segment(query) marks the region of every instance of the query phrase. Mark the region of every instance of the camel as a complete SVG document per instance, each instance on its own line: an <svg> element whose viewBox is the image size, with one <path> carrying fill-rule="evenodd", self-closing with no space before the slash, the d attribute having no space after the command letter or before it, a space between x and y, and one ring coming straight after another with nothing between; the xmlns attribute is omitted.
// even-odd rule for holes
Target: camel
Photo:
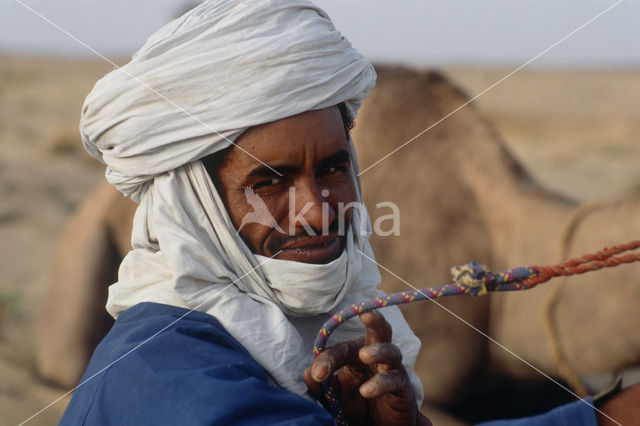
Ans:
<svg viewBox="0 0 640 426"><path fill-rule="evenodd" d="M629 241L640 236L640 198L583 210L576 202L552 193L539 186L515 160L492 128L472 105L466 107L367 171L380 158L466 102L469 98L438 74L394 68L379 70L379 83L361 109L354 133L362 174L365 201L369 206L384 201L396 202L402 214L400 237L373 237L372 244L379 263L417 288L450 282L449 267L474 259L496 271L519 265L558 263L564 232L573 227L565 255L572 256L593 252L606 246ZM637 317L632 314L640 309L640 265L635 264L570 278L561 284L561 291L554 296L554 281L527 292L495 293L484 299L460 298L441 299L440 303L552 377L563 377L545 322L551 319L558 335L557 349L577 376L615 370L640 362L640 340L637 336ZM428 402L445 405L470 395L489 370L492 378L544 379L540 374L439 307L422 303L402 306L407 319L424 344L417 366ZM390 292L407 290L407 284L387 274L383 290ZM545 312L552 301L555 305L546 319Z"/></svg>
<svg viewBox="0 0 640 426"><path fill-rule="evenodd" d="M518 163L472 103L375 166L367 167L470 99L438 73L390 67L377 67L380 80L362 107L352 134L357 145L365 201L374 217L376 204L390 200L398 205L401 215L399 236L372 236L372 245L383 276L382 287L387 293L408 290L407 283L419 288L451 282L449 267L474 259L496 271L517 265L558 263L563 233L572 228L565 252L570 255L584 254L615 243L625 242L640 235L640 222L634 214L640 207L639 198L582 212L576 202L551 193L538 185ZM551 377L563 377L562 361L580 375L616 370L640 362L640 340L634 332L637 327L639 265L629 265L565 280L555 291L553 282L525 292L514 292L477 298L455 297L430 301L401 307L411 326L424 343L416 367L424 385L426 414L447 424L462 424L432 408L455 406L495 381L547 379L505 350L492 343L478 331L486 333ZM97 341L109 329L103 308L107 285L114 281L117 264L129 247L129 235L135 205L104 183L87 200L62 232L51 272L48 301L65 300L64 309L57 303L46 303L38 329L37 369L42 376L65 386L76 384ZM557 339L549 339L549 323Z"/></svg>
<svg viewBox="0 0 640 426"><path fill-rule="evenodd" d="M132 220L136 205L107 183L96 187L66 224L58 238L48 276L48 283L42 296L42 302L35 321L36 347L36 368L41 377L52 383L69 388L77 385L94 349L114 322L104 308L108 285L116 281L119 264L124 256L131 248L130 240Z"/></svg>

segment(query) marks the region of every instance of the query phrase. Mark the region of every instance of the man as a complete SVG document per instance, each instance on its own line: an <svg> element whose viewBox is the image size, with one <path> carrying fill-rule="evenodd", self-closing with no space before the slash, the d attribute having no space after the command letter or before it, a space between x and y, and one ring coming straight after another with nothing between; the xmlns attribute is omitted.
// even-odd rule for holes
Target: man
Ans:
<svg viewBox="0 0 640 426"><path fill-rule="evenodd" d="M118 321L95 353L84 380L94 377L78 389L62 423L92 422L121 423L216 423L331 422L331 416L312 400L320 394L319 383L340 369L341 395L347 416L353 421L407 424L428 422L418 411L422 389L412 367L420 345L395 307L381 314L368 314L339 328L332 338L337 342L312 364L312 341L324 322L334 311L382 293L375 289L380 279L376 266L363 255L373 256L367 240L371 226L361 202L354 147L347 135L351 119L375 82L375 71L333 27L325 13L306 1L222 1L205 3L158 31L126 66L101 79L85 102L81 125L83 141L90 153L107 164L107 180L140 204L134 221L133 248L121 265L118 282L111 287L107 308ZM249 202L257 196L265 209L258 212ZM260 216L276 221L267 226ZM255 220L242 222L251 213Z"/></svg>
<svg viewBox="0 0 640 426"><path fill-rule="evenodd" d="M61 424L332 424L332 418L316 401L323 401L320 382L329 379L338 384L340 401L349 422L356 424L429 424L418 408L422 397L420 384L412 368L420 345L395 306L361 316L361 323L353 320L336 329L330 346L314 362L311 353L313 339L325 320L339 309L381 294L376 288L380 279L368 241L371 226L361 199L357 160L348 131L360 104L375 84L375 70L335 29L324 12L305 0L250 1L227 0L206 2L154 34L128 64L100 80L84 103L81 129L86 150L107 165L107 180L140 204L134 222L131 251L121 265L118 282L110 288L107 309L118 321L97 349ZM596 424L591 408L572 407L584 424Z"/></svg>

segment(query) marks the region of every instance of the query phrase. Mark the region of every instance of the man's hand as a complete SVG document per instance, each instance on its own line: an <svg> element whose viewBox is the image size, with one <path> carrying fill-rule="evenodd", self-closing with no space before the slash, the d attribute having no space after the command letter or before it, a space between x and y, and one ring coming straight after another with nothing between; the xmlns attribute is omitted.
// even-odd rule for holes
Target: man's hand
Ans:
<svg viewBox="0 0 640 426"><path fill-rule="evenodd" d="M622 424L627 425L636 424L640 418L640 382L620 392L604 402L600 405L596 405L601 410L597 414L598 425L605 426L612 426L618 424Z"/></svg>
<svg viewBox="0 0 640 426"><path fill-rule="evenodd" d="M341 405L350 424L399 425L430 425L430 421L419 413L413 388L402 363L402 355L399 348L391 343L392 331L391 327L381 314L374 311L360 315L360 319L366 328L365 336L359 339L340 343L330 346L317 357L311 368L304 370L303 379L312 395L320 400L323 393L321 383L328 379L332 381L338 390Z"/></svg>

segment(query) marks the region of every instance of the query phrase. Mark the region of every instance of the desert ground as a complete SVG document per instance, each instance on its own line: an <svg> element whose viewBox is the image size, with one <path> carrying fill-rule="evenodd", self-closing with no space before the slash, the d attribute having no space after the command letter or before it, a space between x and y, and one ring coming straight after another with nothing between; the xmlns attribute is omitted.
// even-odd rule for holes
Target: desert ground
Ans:
<svg viewBox="0 0 640 426"><path fill-rule="evenodd" d="M96 61L0 56L0 272L0 424L20 424L62 396L68 391L42 382L33 373L33 322L39 306L48 302L40 297L55 240L64 222L94 185L104 180L102 166L87 156L82 149L77 128L83 99L98 78L113 68L110 64ZM640 117L640 70L540 71L525 70L515 74L474 100L486 119L492 122L511 150L533 176L546 187L582 202L616 199L640 190ZM472 98L508 74L511 70L444 69L444 73ZM59 419L68 400L67 395L30 420L28 425L53 424Z"/></svg>

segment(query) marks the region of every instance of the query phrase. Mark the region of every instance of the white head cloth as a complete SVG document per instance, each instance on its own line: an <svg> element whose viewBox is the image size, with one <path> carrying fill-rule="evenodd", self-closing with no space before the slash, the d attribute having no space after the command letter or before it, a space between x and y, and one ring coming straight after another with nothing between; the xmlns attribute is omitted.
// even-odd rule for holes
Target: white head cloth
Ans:
<svg viewBox="0 0 640 426"><path fill-rule="evenodd" d="M330 313L382 293L375 288L381 280L376 265L358 252L374 257L369 244L370 224L365 209L355 210L344 255L325 266L268 259L253 254L239 236L212 181L199 158L226 148L249 127L345 102L354 116L375 83L375 72L371 66L334 27L325 13L306 0L228 0L208 1L159 30L134 56L132 62L100 79L85 101L80 129L87 151L107 165L107 180L140 204L135 216L132 239L133 249L125 258L119 270L119 281L110 287L107 309L114 317L140 302L158 302L206 312L214 316L269 374L278 386L308 397L300 375L312 363L312 340ZM413 368L420 344L395 306L381 311L393 328L393 342L402 349L405 364L421 402L422 388ZM365 329L356 318L338 328L331 340L339 341L360 337ZM355 152L350 141L357 191L357 201L361 201Z"/></svg>

